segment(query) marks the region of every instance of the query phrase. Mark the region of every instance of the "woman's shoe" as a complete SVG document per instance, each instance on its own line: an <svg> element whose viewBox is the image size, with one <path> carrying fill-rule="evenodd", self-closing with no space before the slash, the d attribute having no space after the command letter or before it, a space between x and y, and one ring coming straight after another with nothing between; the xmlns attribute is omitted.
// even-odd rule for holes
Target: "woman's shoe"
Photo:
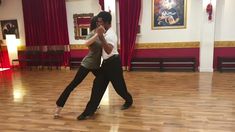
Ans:
<svg viewBox="0 0 235 132"><path fill-rule="evenodd" d="M57 106L55 110L54 117L56 119L60 117L60 113L62 109L62 107Z"/></svg>

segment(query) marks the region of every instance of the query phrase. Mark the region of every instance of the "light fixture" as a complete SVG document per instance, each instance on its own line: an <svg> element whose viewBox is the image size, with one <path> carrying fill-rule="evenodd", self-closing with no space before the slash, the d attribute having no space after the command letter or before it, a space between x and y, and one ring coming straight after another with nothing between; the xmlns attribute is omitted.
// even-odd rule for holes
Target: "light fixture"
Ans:
<svg viewBox="0 0 235 132"><path fill-rule="evenodd" d="M9 55L10 63L12 63L11 60L16 59L18 59L17 48L17 47L19 43L20 42L16 39L16 35L13 34L9 35L11 34L7 35L6 36L6 41L8 53Z"/></svg>

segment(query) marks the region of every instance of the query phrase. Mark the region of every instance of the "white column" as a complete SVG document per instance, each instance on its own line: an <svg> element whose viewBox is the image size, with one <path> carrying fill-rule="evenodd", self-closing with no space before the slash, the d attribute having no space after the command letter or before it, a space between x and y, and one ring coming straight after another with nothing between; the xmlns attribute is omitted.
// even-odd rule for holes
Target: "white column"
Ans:
<svg viewBox="0 0 235 132"><path fill-rule="evenodd" d="M199 71L202 72L213 72L213 63L214 47L215 23L215 18L216 6L217 0L202 0L203 3L202 4L203 8L202 15L201 31L200 48L200 62ZM212 20L208 20L208 13L206 12L206 8L207 6L211 1L213 8Z"/></svg>
<svg viewBox="0 0 235 132"><path fill-rule="evenodd" d="M112 25L112 29L116 32L117 30L116 29L117 25L116 27L117 22L115 21L117 21L116 18L116 10L117 12L116 7L116 0L104 0L105 5L104 10L107 11L111 11L112 19L112 23L111 23Z"/></svg>

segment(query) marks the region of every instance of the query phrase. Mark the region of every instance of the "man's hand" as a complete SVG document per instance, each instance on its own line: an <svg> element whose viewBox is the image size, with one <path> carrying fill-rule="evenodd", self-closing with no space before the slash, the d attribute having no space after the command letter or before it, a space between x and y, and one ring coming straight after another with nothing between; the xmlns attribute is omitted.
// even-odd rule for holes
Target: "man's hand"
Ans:
<svg viewBox="0 0 235 132"><path fill-rule="evenodd" d="M113 46L111 44L107 43L107 42L103 34L106 32L105 28L103 26L99 26L96 31L96 32L98 35L99 39L101 42L102 46L104 50L107 54L110 54L113 49Z"/></svg>
<svg viewBox="0 0 235 132"><path fill-rule="evenodd" d="M99 26L96 31L98 35L98 36L102 36L104 34L105 30L103 26Z"/></svg>

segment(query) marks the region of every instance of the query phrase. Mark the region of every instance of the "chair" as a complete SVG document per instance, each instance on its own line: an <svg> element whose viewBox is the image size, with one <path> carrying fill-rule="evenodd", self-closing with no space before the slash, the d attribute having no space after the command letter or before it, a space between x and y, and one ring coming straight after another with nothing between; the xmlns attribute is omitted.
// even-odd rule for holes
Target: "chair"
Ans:
<svg viewBox="0 0 235 132"><path fill-rule="evenodd" d="M31 57L33 53L33 51L31 51L25 50L27 51L20 52L18 51L19 58L17 59L13 59L12 61L12 65L13 69L15 66L15 62L18 62L20 67L21 68L26 67L30 67L31 70L30 64L31 58Z"/></svg>
<svg viewBox="0 0 235 132"><path fill-rule="evenodd" d="M43 53L42 58L41 65L42 63L42 68L43 70L44 66L47 66L49 70L50 68L52 71L52 67L55 66L56 66L57 69L61 68L62 65L64 60L64 51L62 50L53 51L55 50L50 50L48 51Z"/></svg>
<svg viewBox="0 0 235 132"><path fill-rule="evenodd" d="M62 64L63 66L64 58L64 51L62 50L56 50L58 51L53 51L51 55L53 55L50 57L52 57L50 62L51 64L50 63L51 68L52 66L56 66L57 69L61 68L59 69L61 69Z"/></svg>
<svg viewBox="0 0 235 132"><path fill-rule="evenodd" d="M39 65L40 67L41 61L41 52L39 51L32 51L30 52L29 53L27 59L28 59L28 63L27 64L30 68L31 70L34 65L37 69Z"/></svg>
<svg viewBox="0 0 235 132"><path fill-rule="evenodd" d="M75 68L79 68L81 64L83 58L79 57L71 57L70 55L69 62L70 70L74 69Z"/></svg>

